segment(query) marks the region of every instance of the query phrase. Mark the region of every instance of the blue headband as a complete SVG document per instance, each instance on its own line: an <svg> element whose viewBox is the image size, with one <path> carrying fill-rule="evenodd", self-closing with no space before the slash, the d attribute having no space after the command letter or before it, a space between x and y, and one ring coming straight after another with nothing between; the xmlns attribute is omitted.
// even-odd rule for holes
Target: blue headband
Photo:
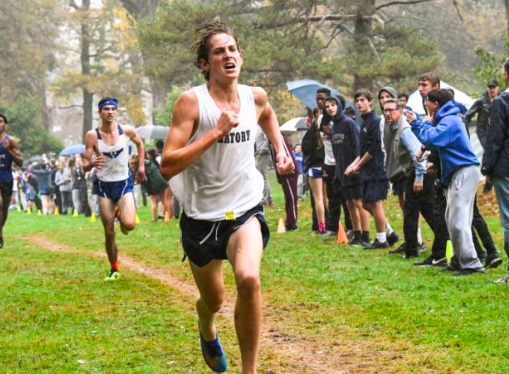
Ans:
<svg viewBox="0 0 509 374"><path fill-rule="evenodd" d="M108 105L111 105L117 107L118 107L118 102L115 100L111 99L103 102L98 105L100 111L104 106Z"/></svg>

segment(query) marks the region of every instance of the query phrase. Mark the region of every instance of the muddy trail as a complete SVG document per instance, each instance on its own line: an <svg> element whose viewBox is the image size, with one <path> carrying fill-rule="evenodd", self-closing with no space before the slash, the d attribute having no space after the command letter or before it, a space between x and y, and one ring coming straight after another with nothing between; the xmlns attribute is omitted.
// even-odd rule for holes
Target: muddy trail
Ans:
<svg viewBox="0 0 509 374"><path fill-rule="evenodd" d="M295 336L287 333L285 329L285 323L282 319L276 305L269 305L264 302L261 338L260 361L264 361L264 366L270 366L264 372L268 374L284 373L301 374L380 373L397 372L398 368L405 367L402 361L408 361L404 357L404 349L394 345L393 349L376 349L375 344L368 341L346 341L337 336L333 339L319 340L308 337ZM198 293L194 284L182 280L164 270L152 268L125 256L119 256L119 260L125 268L161 282L180 293L185 300L197 297ZM106 256L105 252L81 250L60 244L47 238L36 236L30 236L21 238L40 248L53 252L78 254L104 260ZM233 292L227 292L226 299L221 312L225 317L233 321L234 302L235 296ZM427 370L428 374L435 370Z"/></svg>

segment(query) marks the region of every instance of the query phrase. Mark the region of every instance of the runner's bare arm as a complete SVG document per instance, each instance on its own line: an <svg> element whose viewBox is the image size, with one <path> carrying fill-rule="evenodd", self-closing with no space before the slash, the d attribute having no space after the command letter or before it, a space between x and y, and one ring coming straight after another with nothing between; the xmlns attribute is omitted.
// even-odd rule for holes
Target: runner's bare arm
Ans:
<svg viewBox="0 0 509 374"><path fill-rule="evenodd" d="M280 174L288 174L294 171L294 166L290 156L284 146L276 115L268 100L266 92L262 88L256 87L252 88L258 115L258 122L264 132L273 146L276 154L276 165Z"/></svg>
<svg viewBox="0 0 509 374"><path fill-rule="evenodd" d="M123 125L122 128L124 132L136 146L139 162L138 170L135 176L135 181L139 183L146 180L145 169L145 161L144 163L145 150L144 145L142 140L135 131L134 127L126 125Z"/></svg>
<svg viewBox="0 0 509 374"><path fill-rule="evenodd" d="M22 167L23 165L23 158L19 149L17 142L14 138L10 137L9 136L5 145L4 144L4 149L10 154L14 162L18 167Z"/></svg>
<svg viewBox="0 0 509 374"><path fill-rule="evenodd" d="M84 154L82 158L83 166L84 171L90 171L94 167L100 169L104 163L104 156L100 155L98 151L97 138L96 132L92 130L87 132L85 142L85 150ZM92 157L94 150L97 156L92 161Z"/></svg>
<svg viewBox="0 0 509 374"><path fill-rule="evenodd" d="M215 128L202 136L191 144L186 144L193 134L199 119L199 111L197 98L194 92L187 91L180 95L175 104L173 112L172 124L168 133L162 155L160 170L164 178L169 179L183 171L197 160L203 153L220 139L230 132L230 130L238 125L237 115L232 112L223 112L221 115Z"/></svg>

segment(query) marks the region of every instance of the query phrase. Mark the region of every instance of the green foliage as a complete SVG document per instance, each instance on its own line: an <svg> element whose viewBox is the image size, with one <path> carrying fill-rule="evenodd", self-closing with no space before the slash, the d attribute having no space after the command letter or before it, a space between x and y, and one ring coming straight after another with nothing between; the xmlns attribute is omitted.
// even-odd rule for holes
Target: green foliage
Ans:
<svg viewBox="0 0 509 374"><path fill-rule="evenodd" d="M6 115L9 121L8 128L8 133L12 135L18 139L21 153L25 156L37 155L45 153L56 152L60 151L63 147L62 141L47 133L38 119L38 108L34 101L34 97L23 96L18 98L13 105L8 105L4 102L0 101L0 111Z"/></svg>
<svg viewBox="0 0 509 374"><path fill-rule="evenodd" d="M509 56L509 38L507 37L502 38L504 45L504 54L499 54L491 53L481 47L477 47L475 51L477 56L479 59L479 65L473 68L473 73L477 81L484 87L489 80L494 79L498 80L502 90L504 89L505 85L502 72L502 68L506 58Z"/></svg>
<svg viewBox="0 0 509 374"><path fill-rule="evenodd" d="M46 72L52 68L55 62L53 40L57 33L56 17L55 12L57 0L21 0L17 1L2 2L0 9L0 21L2 36L0 40L0 92L4 100L12 99L21 93L30 93L42 88ZM44 91L40 92L44 96Z"/></svg>
<svg viewBox="0 0 509 374"><path fill-rule="evenodd" d="M415 88L416 78L425 71L434 71L444 60L444 56L437 51L437 44L430 39L421 35L415 30L404 26L388 25L384 28L379 30L373 46L377 53L375 56L372 48L360 48L359 44L368 42L361 37L350 39L345 42L346 52L342 55L343 69L339 70L339 74L359 75L362 81L372 82L372 86L365 88L374 89L387 85L395 86L400 91L412 92ZM342 89L351 95L352 86L348 85Z"/></svg>
<svg viewBox="0 0 509 374"><path fill-rule="evenodd" d="M66 105L75 101L77 97L82 98L82 88L100 97L107 96L115 96L126 109L126 113L131 123L138 125L146 124L147 118L143 111L143 103L141 91L147 87L143 81L142 69L138 66L142 62L135 32L124 8L115 0L103 0L103 6L99 8L73 10L65 7L61 10L63 15L60 22L65 25L66 35L61 41L61 48L60 53L64 56L59 67L62 72L52 84L50 88L55 100ZM81 32L83 24L88 28L90 48L88 56L79 54L83 51L69 47L69 40L80 39L82 46L85 37ZM70 52L76 50L76 54ZM84 66L88 68L86 72Z"/></svg>
<svg viewBox="0 0 509 374"><path fill-rule="evenodd" d="M182 91L178 86L174 86L172 91L167 95L165 108L162 112L158 113L156 111L156 119L158 123L165 125L170 126L172 122L172 118L173 108L175 103Z"/></svg>

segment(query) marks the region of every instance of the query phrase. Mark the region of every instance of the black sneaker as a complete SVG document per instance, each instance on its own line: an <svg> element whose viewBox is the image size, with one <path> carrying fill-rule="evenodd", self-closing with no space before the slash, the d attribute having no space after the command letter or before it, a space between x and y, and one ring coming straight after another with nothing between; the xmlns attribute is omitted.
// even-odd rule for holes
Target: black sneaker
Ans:
<svg viewBox="0 0 509 374"><path fill-rule="evenodd" d="M368 245L362 247L365 249L385 249L389 247L389 243L387 241L383 242L381 242L377 239L375 239L372 244L367 243Z"/></svg>
<svg viewBox="0 0 509 374"><path fill-rule="evenodd" d="M456 261L452 261L442 270L445 271L450 271L457 272L461 270L459 263L454 262Z"/></svg>
<svg viewBox="0 0 509 374"><path fill-rule="evenodd" d="M466 276L474 274L486 274L485 269L482 267L478 268L470 269L472 268L462 269L460 270L455 273L454 276Z"/></svg>
<svg viewBox="0 0 509 374"><path fill-rule="evenodd" d="M405 252L406 244L407 243L402 243L397 249L389 251L389 254L401 254Z"/></svg>
<svg viewBox="0 0 509 374"><path fill-rule="evenodd" d="M446 257L437 260L431 255L424 260L420 262L414 263L414 266L431 266L446 267L447 265Z"/></svg>
<svg viewBox="0 0 509 374"><path fill-rule="evenodd" d="M405 250L405 253L404 258L407 259L418 258L419 256L417 250Z"/></svg>
<svg viewBox="0 0 509 374"><path fill-rule="evenodd" d="M496 251L488 255L485 261L485 267L490 268L495 268L499 266L503 261L498 252Z"/></svg>
<svg viewBox="0 0 509 374"><path fill-rule="evenodd" d="M365 244L362 240L361 238L353 238L349 243L350 246L364 246Z"/></svg>
<svg viewBox="0 0 509 374"><path fill-rule="evenodd" d="M419 254L422 254L426 252L427 250L427 249L424 243L420 243L422 244L418 244L417 250Z"/></svg>
<svg viewBox="0 0 509 374"><path fill-rule="evenodd" d="M392 233L387 236L387 241L390 246L394 245L396 242L400 240L400 238L398 234L394 231Z"/></svg>

